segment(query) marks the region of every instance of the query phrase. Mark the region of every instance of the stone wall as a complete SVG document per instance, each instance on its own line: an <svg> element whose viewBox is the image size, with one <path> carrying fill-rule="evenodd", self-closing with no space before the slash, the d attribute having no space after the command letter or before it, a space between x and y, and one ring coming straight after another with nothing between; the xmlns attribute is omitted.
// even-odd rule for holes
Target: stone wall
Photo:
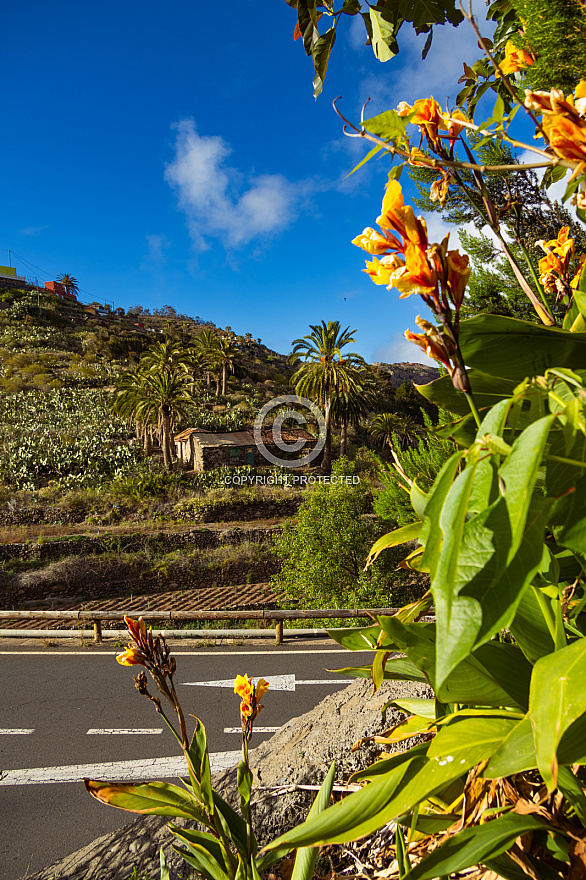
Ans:
<svg viewBox="0 0 586 880"><path fill-rule="evenodd" d="M162 532L153 534L107 535L102 537L76 536L67 539L47 540L39 543L31 542L0 544L0 561L6 561L10 559L52 561L68 556L82 556L106 553L129 553L149 550L160 554L187 547L202 549L206 549L249 542L270 544L281 532L281 527L267 528L234 528L218 529L200 528L178 533L170 532Z"/></svg>

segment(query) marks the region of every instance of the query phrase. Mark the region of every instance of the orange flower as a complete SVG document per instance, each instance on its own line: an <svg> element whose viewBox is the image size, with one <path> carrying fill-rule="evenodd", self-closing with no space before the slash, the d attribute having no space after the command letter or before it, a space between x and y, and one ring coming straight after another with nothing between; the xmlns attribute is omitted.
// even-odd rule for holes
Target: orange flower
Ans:
<svg viewBox="0 0 586 880"><path fill-rule="evenodd" d="M241 720L243 728L249 724L247 738L252 733L252 723L263 708L259 701L269 688L269 683L264 679L260 677L255 688L252 677L246 675L244 676L238 675L235 680L234 685L234 692L241 698L240 711Z"/></svg>
<svg viewBox="0 0 586 880"><path fill-rule="evenodd" d="M381 214L377 219L377 223L383 230L392 229L400 234L402 238L417 244L423 248L427 248L427 238L425 222L421 219L416 218L412 207L404 205L401 186L397 180L391 180L387 184L382 204ZM404 251L404 243L399 250Z"/></svg>
<svg viewBox="0 0 586 880"><path fill-rule="evenodd" d="M406 250L406 263L392 274L389 285L401 291L401 299L413 294L418 294L426 296L432 296L437 292L438 280L436 273L430 265L424 250L414 244L409 243Z"/></svg>
<svg viewBox="0 0 586 880"><path fill-rule="evenodd" d="M366 261L366 267L363 271L370 276L373 282L378 285L389 285L391 276L396 270L404 265L401 259L395 254L384 256L380 261L376 257L370 262Z"/></svg>
<svg viewBox="0 0 586 880"><path fill-rule="evenodd" d="M244 676L238 675L235 680L234 685L234 693L241 697L241 701L249 703L254 695L254 686L252 680L252 678L247 675Z"/></svg>
<svg viewBox="0 0 586 880"><path fill-rule="evenodd" d="M401 250L402 246L400 241L390 233L382 235L372 228L368 227L363 230L362 234L353 239L352 243L358 247L373 255L381 255L386 253L390 250Z"/></svg>
<svg viewBox="0 0 586 880"><path fill-rule="evenodd" d="M586 112L586 81L582 81L576 88L576 103L573 94L566 99L562 90L552 88L551 92L526 90L525 106L534 111L542 114L542 126L551 147L558 156L577 165L576 173L583 171L586 166L586 121L581 114Z"/></svg>
<svg viewBox="0 0 586 880"><path fill-rule="evenodd" d="M465 122L469 121L465 114L458 108L449 113L446 111L445 116L450 118L444 120L447 126L450 143L452 146L458 136L465 127L464 125L460 125L457 121L458 120Z"/></svg>
<svg viewBox="0 0 586 880"><path fill-rule="evenodd" d="M432 96L428 99L420 99L415 102L412 109L416 112L410 121L418 126L431 142L438 142L438 129L445 129L446 125L441 114L441 108Z"/></svg>
<svg viewBox="0 0 586 880"><path fill-rule="evenodd" d="M458 310L463 300L466 287L470 276L469 259L468 255L461 254L456 250L447 251L447 261L448 273L447 282L451 299Z"/></svg>
<svg viewBox="0 0 586 880"><path fill-rule="evenodd" d="M512 41L508 41L505 47L505 57L499 65L500 73L505 75L525 69L530 66L535 62L535 57L529 52L525 50L517 48Z"/></svg>
<svg viewBox="0 0 586 880"><path fill-rule="evenodd" d="M137 649L129 645L122 654L118 654L116 657L117 662L122 665L126 666L141 665L147 668L145 655Z"/></svg>
<svg viewBox="0 0 586 880"><path fill-rule="evenodd" d="M443 363L452 375L453 369L451 361L451 355L454 350L454 346L451 340L441 331L436 327L425 320L418 316L416 322L420 328L424 330L424 334L414 334L410 330L406 330L404 334L407 340L416 344L430 357Z"/></svg>

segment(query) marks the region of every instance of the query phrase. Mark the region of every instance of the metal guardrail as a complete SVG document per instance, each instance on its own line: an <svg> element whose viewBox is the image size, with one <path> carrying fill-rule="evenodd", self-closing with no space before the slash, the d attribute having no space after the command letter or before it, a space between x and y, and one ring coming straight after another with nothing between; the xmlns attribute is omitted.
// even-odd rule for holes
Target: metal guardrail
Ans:
<svg viewBox="0 0 586 880"><path fill-rule="evenodd" d="M195 611L162 611L150 610L141 612L134 610L130 612L89 610L69 611L32 610L20 611L0 610L0 621L5 620L87 621L93 623L95 643L102 643L102 621L123 621L125 616L136 618L141 617L146 621L177 621L218 620L270 620L274 622L276 643L282 645L284 634L284 622L290 620L335 619L370 617L381 614L388 615L394 614L400 609L394 608L371 608L369 609L317 609L313 610L275 609L216 611L207 610ZM20 635L23 631L2 629L0 636ZM27 634L33 636L36 630L29 630Z"/></svg>

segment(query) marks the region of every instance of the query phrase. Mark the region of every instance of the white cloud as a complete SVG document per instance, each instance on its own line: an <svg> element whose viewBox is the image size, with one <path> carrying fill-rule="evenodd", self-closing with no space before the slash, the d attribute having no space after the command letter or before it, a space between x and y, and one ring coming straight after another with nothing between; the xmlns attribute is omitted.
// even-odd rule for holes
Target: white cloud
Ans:
<svg viewBox="0 0 586 880"><path fill-rule="evenodd" d="M421 349L415 344L410 342L400 333L396 332L393 336L390 342L380 346L375 349L373 358L373 362L392 363L419 363L438 367L437 362L425 355ZM414 333L417 329L418 328L414 328Z"/></svg>
<svg viewBox="0 0 586 880"><path fill-rule="evenodd" d="M146 236L147 248L148 249L140 268L151 268L163 266L166 261L166 252L169 248L171 243L165 235L150 234Z"/></svg>
<svg viewBox="0 0 586 880"><path fill-rule="evenodd" d="M165 167L165 180L177 191L179 207L185 212L190 233L197 247L204 251L209 245L208 238L219 238L230 247L242 247L254 239L281 231L294 217L299 189L280 174L264 174L246 178L238 169L226 163L232 148L219 136L202 136L197 133L193 119L184 119L176 125L175 159Z"/></svg>
<svg viewBox="0 0 586 880"><path fill-rule="evenodd" d="M38 235L45 230L49 228L48 223L47 225L26 227L19 230L19 233L24 236L31 236L33 237Z"/></svg>

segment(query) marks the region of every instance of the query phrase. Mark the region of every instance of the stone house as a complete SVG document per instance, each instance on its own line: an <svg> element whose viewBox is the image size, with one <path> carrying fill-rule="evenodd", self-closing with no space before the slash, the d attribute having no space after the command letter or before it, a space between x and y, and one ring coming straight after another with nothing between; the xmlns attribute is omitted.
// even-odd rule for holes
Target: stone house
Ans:
<svg viewBox="0 0 586 880"><path fill-rule="evenodd" d="M201 471L227 466L249 465L256 467L267 467L271 465L257 447L252 429L235 432L213 432L198 428L189 428L174 437L176 455L182 462L185 468ZM283 441L291 445L300 439L306 440L305 450L297 455L303 455L316 444L317 439L302 429L282 430ZM282 451L275 445L272 430L262 430L262 439L268 451L278 457L284 457ZM317 464L321 459L321 455L316 460Z"/></svg>

